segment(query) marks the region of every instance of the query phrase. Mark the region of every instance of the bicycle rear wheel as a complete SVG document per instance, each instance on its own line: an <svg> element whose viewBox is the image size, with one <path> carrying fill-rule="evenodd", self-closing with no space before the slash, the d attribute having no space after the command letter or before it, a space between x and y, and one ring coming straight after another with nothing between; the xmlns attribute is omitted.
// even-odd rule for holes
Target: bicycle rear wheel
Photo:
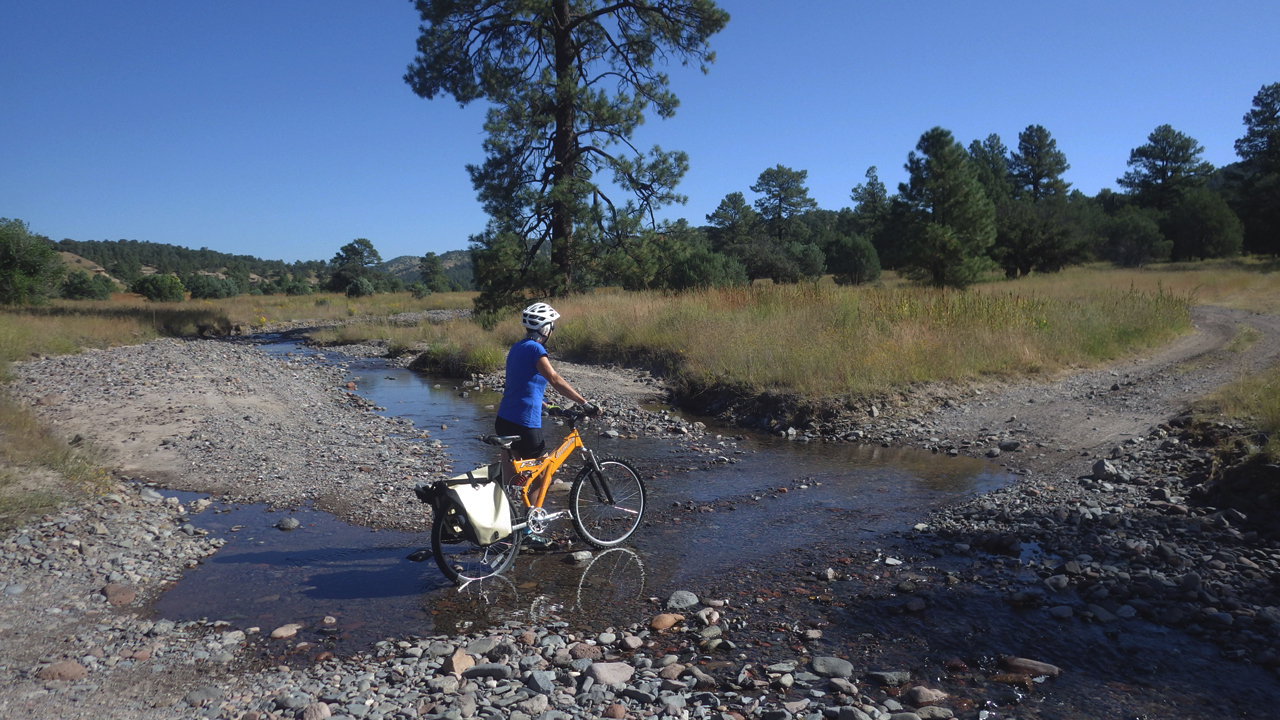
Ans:
<svg viewBox="0 0 1280 720"><path fill-rule="evenodd" d="M462 524L465 520L456 506L446 503L438 508L433 519L432 534L432 549L435 560L442 573L454 583L461 584L493 576L506 571L513 565L522 543L524 532L519 530L487 546L481 546L467 540L461 533Z"/></svg>
<svg viewBox="0 0 1280 720"><path fill-rule="evenodd" d="M594 547L603 549L616 546L626 541L638 527L648 506L645 486L637 470L627 461L613 457L599 459L600 472L596 471L588 465L580 471L571 488L570 501L575 529L583 540Z"/></svg>

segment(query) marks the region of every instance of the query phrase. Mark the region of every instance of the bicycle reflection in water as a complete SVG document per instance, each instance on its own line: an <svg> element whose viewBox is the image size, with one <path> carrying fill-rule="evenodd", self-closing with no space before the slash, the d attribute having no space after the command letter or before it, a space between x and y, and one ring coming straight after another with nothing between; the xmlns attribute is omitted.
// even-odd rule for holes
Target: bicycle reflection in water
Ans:
<svg viewBox="0 0 1280 720"><path fill-rule="evenodd" d="M644 600L646 573L642 558L634 549L619 547L600 552L581 565L566 565L562 554L539 555L521 575L539 577L538 581L523 582L501 575L470 581L458 587L455 592L447 591L434 604L436 632L469 632L478 631L510 621L538 624L554 621L572 621L611 624L610 615L626 612L633 603Z"/></svg>

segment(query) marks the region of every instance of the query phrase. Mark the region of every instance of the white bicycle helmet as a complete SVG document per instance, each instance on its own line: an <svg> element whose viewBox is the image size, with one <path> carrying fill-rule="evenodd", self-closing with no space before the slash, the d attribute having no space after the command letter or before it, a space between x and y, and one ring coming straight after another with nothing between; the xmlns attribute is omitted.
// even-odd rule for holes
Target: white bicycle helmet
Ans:
<svg viewBox="0 0 1280 720"><path fill-rule="evenodd" d="M546 303L536 303L524 309L522 313L522 324L528 330L547 335L554 326L554 322L560 317L559 313Z"/></svg>

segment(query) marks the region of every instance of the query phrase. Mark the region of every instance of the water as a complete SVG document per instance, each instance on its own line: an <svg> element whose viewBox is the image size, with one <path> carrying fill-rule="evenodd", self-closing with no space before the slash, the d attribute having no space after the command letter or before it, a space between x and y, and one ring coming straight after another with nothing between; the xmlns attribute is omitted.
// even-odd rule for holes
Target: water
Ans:
<svg viewBox="0 0 1280 720"><path fill-rule="evenodd" d="M748 439L734 445L711 437L698 441L598 438L600 425L587 425L582 435L598 454L630 458L649 479L650 507L646 522L626 548L596 555L592 563L570 564L565 553L523 553L509 575L459 590L447 583L432 561L410 563L405 556L430 544L429 535L371 530L347 525L326 514L303 508L293 513L303 525L288 534L272 527L281 518L259 506L217 507L192 518L193 524L228 540L226 546L166 593L154 607L159 615L173 619L226 619L241 627L271 628L294 621L316 629L324 616L338 617L337 633L312 632L311 640L336 651L354 650L386 637L477 629L508 620L533 621L564 620L579 628L599 630L636 621L654 596L663 596L684 585L822 541L867 538L910 527L929 507L1001 485L1010 479L998 468L982 460L941 456L923 451L866 446L793 443L767 437ZM457 472L491 462L495 453L476 438L491 431L498 394L463 387L458 380L430 378L372 360L348 363L359 393L447 445ZM269 352L321 356L325 353L282 342L263 347ZM548 427L549 441L561 439L564 429ZM562 539L575 540L566 521L560 528ZM549 508L563 502L563 492L548 499Z"/></svg>

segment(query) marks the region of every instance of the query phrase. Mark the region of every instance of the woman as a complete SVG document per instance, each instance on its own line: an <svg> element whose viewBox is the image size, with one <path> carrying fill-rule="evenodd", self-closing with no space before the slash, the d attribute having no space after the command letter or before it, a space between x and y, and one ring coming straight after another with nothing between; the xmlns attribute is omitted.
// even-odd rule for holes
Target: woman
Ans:
<svg viewBox="0 0 1280 720"><path fill-rule="evenodd" d="M495 432L500 435L519 435L521 439L512 446L512 453L522 459L537 457L547 451L541 425L544 392L548 383L565 397L583 406L588 415L597 415L600 409L592 405L566 382L551 366L545 346L552 334L559 313L546 303L536 303L522 311L522 323L526 330L526 337L512 346L508 354L506 364L506 385L495 423Z"/></svg>

